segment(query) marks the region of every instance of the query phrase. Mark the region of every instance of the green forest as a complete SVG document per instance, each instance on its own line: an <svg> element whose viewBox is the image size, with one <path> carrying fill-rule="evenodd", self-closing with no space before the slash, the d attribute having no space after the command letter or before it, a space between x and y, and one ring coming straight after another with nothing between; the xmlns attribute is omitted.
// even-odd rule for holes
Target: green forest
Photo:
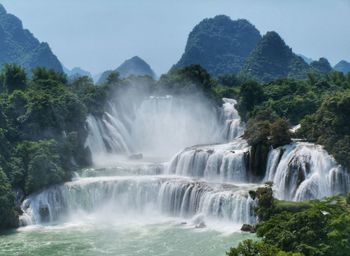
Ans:
<svg viewBox="0 0 350 256"><path fill-rule="evenodd" d="M35 68L30 77L22 67L15 65L5 65L0 75L1 84L0 91L0 207L2 212L0 222L1 230L19 226L18 217L21 213L18 200L41 189L70 180L74 171L91 164L90 152L83 146L86 136L85 121L88 114L102 115L107 99L121 87L140 86L155 93L185 94L191 92L206 94L215 106L220 106L222 97L230 97L238 99L238 110L247 127L244 136L250 144L254 163L252 168L257 176L263 176L266 166L267 153L270 147L276 147L290 143L293 137L321 144L346 168L350 168L350 137L348 108L350 108L350 76L339 72L334 72L327 74L309 74L307 80L282 79L264 84L233 75L229 75L213 78L199 65L173 70L156 81L146 76L121 79L117 72L112 72L103 85L95 86L91 78L81 77L71 80L61 73L43 68ZM247 240L229 251L228 255L281 255L349 255L349 231L342 228L350 225L349 198L338 196L325 200L300 203L289 203L273 199L271 186L268 185L252 193L258 199L257 215L260 221L256 228L258 237L263 238L255 241ZM288 130L293 126L301 123L301 128L294 135Z"/></svg>

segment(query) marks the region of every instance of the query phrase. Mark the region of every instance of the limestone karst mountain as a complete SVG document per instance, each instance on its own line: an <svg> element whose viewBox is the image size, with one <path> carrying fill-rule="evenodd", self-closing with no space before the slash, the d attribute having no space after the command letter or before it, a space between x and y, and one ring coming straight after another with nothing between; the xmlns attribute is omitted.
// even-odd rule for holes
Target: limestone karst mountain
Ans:
<svg viewBox="0 0 350 256"><path fill-rule="evenodd" d="M0 67L7 63L14 63L23 66L28 71L39 66L49 68L60 72L64 72L62 66L57 57L53 53L48 44L44 42L39 42L29 30L23 28L21 20L12 14L7 13L4 7L0 4Z"/></svg>
<svg viewBox="0 0 350 256"><path fill-rule="evenodd" d="M185 51L181 58L173 68L178 68L188 66L192 64L199 64L205 68L211 75L218 76L229 73L236 73L240 71L246 59L262 37L259 32L248 20L241 19L233 21L228 16L220 15L213 18L203 20L195 27L189 35Z"/></svg>

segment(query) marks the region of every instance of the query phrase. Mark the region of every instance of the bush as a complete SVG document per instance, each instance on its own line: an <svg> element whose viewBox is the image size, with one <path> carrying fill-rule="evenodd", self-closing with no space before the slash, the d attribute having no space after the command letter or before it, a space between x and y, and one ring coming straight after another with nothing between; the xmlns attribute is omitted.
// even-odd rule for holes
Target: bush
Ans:
<svg viewBox="0 0 350 256"><path fill-rule="evenodd" d="M289 129L290 126L288 122L284 119L279 118L274 122L271 124L270 129L271 140L270 142L271 144L274 148L288 144L291 142L291 135Z"/></svg>
<svg viewBox="0 0 350 256"><path fill-rule="evenodd" d="M346 203L345 198L340 196L325 199L321 201L316 200L307 202L291 202L279 201L272 198L271 183L265 187L260 188L255 192L249 192L252 196L257 198L257 212L260 222L256 225L257 234L262 240L257 242L249 241L245 241L235 248L231 248L230 252L226 255L232 256L237 255L294 255L317 256L350 256L350 205Z"/></svg>
<svg viewBox="0 0 350 256"><path fill-rule="evenodd" d="M239 244L237 248L230 248L230 251L225 254L228 256L258 256L256 255L263 256L301 256L304 254L298 253L288 253L279 249L278 248L274 246L261 241L259 241L245 240Z"/></svg>
<svg viewBox="0 0 350 256"><path fill-rule="evenodd" d="M330 152L340 164L350 169L350 126L349 128L350 118L349 112L350 106L350 90L343 92L335 93L327 97L317 111L313 114L306 117L302 122L299 134L312 141L325 146L326 150Z"/></svg>
<svg viewBox="0 0 350 256"><path fill-rule="evenodd" d="M276 205L275 204L275 200L273 196L272 184L271 183L267 183L264 187L261 187L256 190L257 208L256 206L255 211L260 222L261 221L262 221L270 219L271 217L275 212Z"/></svg>
<svg viewBox="0 0 350 256"><path fill-rule="evenodd" d="M20 143L17 147L17 153L21 160L22 166L26 174L24 184L24 190L26 194L29 194L37 191L45 187L65 181L66 181L69 176L62 168L63 164L60 157L60 153L56 142L52 140L46 141L24 142Z"/></svg>

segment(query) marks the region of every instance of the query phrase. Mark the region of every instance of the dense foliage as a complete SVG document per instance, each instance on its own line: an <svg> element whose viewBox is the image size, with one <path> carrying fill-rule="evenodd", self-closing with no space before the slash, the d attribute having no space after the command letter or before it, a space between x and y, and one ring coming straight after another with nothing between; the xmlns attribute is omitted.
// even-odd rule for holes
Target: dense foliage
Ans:
<svg viewBox="0 0 350 256"><path fill-rule="evenodd" d="M28 79L24 69L15 65L5 65L0 75L0 158L1 178L0 185L4 191L1 194L3 202L0 215L6 219L1 221L1 227L15 226L16 213L13 209L14 198L11 190L17 190L19 195L27 195L51 185L66 181L70 178L73 171L82 166L87 166L90 162L89 152L85 149L84 144L87 133L85 126L85 122L88 110L92 108L97 109L92 99L98 99L98 92L92 84L82 82L83 78L69 85L64 74L42 68L33 69L32 78Z"/></svg>
<svg viewBox="0 0 350 256"><path fill-rule="evenodd" d="M346 167L350 167L350 89L343 92L335 92L327 97L325 99L322 104L315 113L308 116L302 120L302 126L300 134L309 140L325 146L326 150L332 153L336 159Z"/></svg>
<svg viewBox="0 0 350 256"><path fill-rule="evenodd" d="M0 230L6 228L15 227L18 225L17 214L15 207L15 203L14 196L11 190L11 185L6 175L0 167Z"/></svg>
<svg viewBox="0 0 350 256"><path fill-rule="evenodd" d="M257 150L261 150L258 155L267 154L269 146L275 147L289 143L291 136L302 138L324 145L329 152L335 157L338 162L349 168L350 167L349 158L350 146L349 139L350 133L348 124L349 122L349 103L350 75L345 75L339 72L335 72L325 75L308 74L308 79L300 81L289 79L283 79L265 84L260 84L256 82L245 82L237 87L239 101L238 105L238 109L241 116L247 123L247 127L245 136L249 143L253 147L252 154ZM301 124L301 128L298 134L291 134L288 130L291 125ZM257 170L258 173L265 168L264 163L260 163L261 170ZM251 162L259 163L259 160Z"/></svg>
<svg viewBox="0 0 350 256"><path fill-rule="evenodd" d="M261 222L257 226L257 235L261 240L254 242L249 240L242 243L236 248L232 248L228 253L229 256L242 255L240 256L259 255L265 255L269 256L278 255L333 256L345 256L350 255L350 207L349 200L344 197L338 196L320 201L317 200L308 202L297 203L280 201L276 200L272 197L272 187L269 185L258 189L259 190L253 193L256 196L258 204L256 210ZM350 193L347 197L349 199Z"/></svg>
<svg viewBox="0 0 350 256"><path fill-rule="evenodd" d="M216 93L215 87L217 86L217 82L211 78L210 74L203 68L199 65L191 65L184 68L173 70L167 74L161 76L159 81L157 85L158 92L162 92L174 94L180 94L185 95L191 93L202 93L206 95L210 99L217 100L221 102Z"/></svg>

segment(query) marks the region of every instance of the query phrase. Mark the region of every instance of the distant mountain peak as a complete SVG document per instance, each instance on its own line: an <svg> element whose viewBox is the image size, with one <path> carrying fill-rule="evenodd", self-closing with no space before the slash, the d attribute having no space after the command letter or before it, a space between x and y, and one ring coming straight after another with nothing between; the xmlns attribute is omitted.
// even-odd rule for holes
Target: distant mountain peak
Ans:
<svg viewBox="0 0 350 256"><path fill-rule="evenodd" d="M3 5L0 3L0 15L7 14L7 12Z"/></svg>
<svg viewBox="0 0 350 256"><path fill-rule="evenodd" d="M298 79L305 78L307 73L310 69L309 65L300 57L293 53L292 49L288 46L276 31L270 31L265 34L250 55L245 64L241 73L249 76L257 80L268 82L276 79L289 77Z"/></svg>
<svg viewBox="0 0 350 256"><path fill-rule="evenodd" d="M122 77L127 77L131 75L147 75L153 78L155 78L155 74L150 65L141 58L139 56L135 56L123 62L116 70L120 75Z"/></svg>
<svg viewBox="0 0 350 256"><path fill-rule="evenodd" d="M260 32L248 21L244 19L234 20L225 15L218 15L212 18L207 18L203 20L193 28L189 35L184 53L178 62L173 68L179 68L195 64L199 64L206 69L211 75L218 76L225 74L239 72L243 65L245 60L261 38Z"/></svg>
<svg viewBox="0 0 350 256"><path fill-rule="evenodd" d="M40 66L49 68L61 72L63 72L62 66L56 56L52 52L50 46L46 43L40 43L29 30L23 28L22 21L14 15L7 13L6 9L0 4L0 68L7 63L15 63L24 67L29 72L34 68Z"/></svg>
<svg viewBox="0 0 350 256"><path fill-rule="evenodd" d="M142 62L147 64L143 59L138 56L135 56L125 61L129 61Z"/></svg>
<svg viewBox="0 0 350 256"><path fill-rule="evenodd" d="M334 69L337 71L342 72L346 74L346 73L350 73L350 63L344 60L342 60L334 66Z"/></svg>
<svg viewBox="0 0 350 256"><path fill-rule="evenodd" d="M310 63L314 61L314 60L302 54L298 54L298 56L299 56L308 64L312 64Z"/></svg>
<svg viewBox="0 0 350 256"><path fill-rule="evenodd" d="M71 70L66 67L63 66L64 73L68 76L68 78L72 79L76 79L76 78L85 76L92 77L91 73L79 67L75 67L71 69Z"/></svg>
<svg viewBox="0 0 350 256"><path fill-rule="evenodd" d="M326 58L322 57L317 61L314 61L310 63L310 66L316 70L317 71L321 73L328 73L332 71L332 68L329 62Z"/></svg>
<svg viewBox="0 0 350 256"><path fill-rule="evenodd" d="M156 78L156 74L148 63L138 56L135 56L131 58L124 61L117 69L105 71L101 76L98 81L98 84L104 83L106 80L109 74L114 71L118 72L121 78L125 78L133 75L136 76L149 76L153 78Z"/></svg>

